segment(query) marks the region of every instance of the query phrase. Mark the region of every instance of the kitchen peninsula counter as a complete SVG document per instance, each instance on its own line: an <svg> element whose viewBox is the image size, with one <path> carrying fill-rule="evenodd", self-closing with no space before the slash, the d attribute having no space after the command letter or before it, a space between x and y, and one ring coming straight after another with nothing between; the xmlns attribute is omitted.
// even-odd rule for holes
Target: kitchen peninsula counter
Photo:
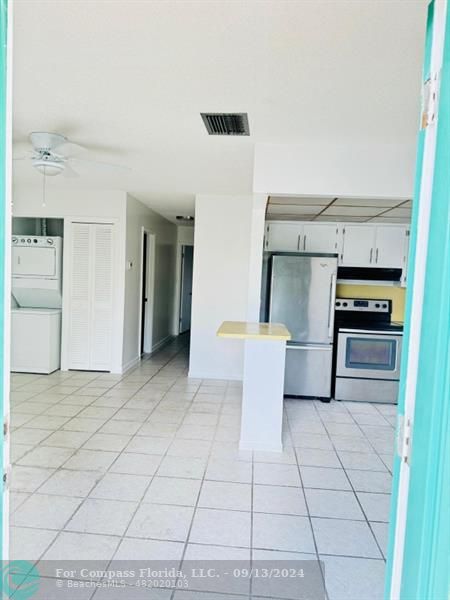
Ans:
<svg viewBox="0 0 450 600"><path fill-rule="evenodd" d="M291 339L291 334L283 324L234 321L223 321L217 332L218 337L244 340L243 396L242 401L240 449L247 450L281 452L282 445L283 398L286 348L286 342Z"/></svg>

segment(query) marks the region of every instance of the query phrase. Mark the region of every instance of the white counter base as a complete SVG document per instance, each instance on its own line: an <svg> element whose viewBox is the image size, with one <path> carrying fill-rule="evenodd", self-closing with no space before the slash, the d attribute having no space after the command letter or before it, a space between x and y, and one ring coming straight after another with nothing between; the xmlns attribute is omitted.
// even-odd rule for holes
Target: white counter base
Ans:
<svg viewBox="0 0 450 600"><path fill-rule="evenodd" d="M286 340L261 340L247 339L244 342L244 367L241 433L239 446L240 450L247 450L277 452L283 452L282 439L284 374L285 370Z"/></svg>

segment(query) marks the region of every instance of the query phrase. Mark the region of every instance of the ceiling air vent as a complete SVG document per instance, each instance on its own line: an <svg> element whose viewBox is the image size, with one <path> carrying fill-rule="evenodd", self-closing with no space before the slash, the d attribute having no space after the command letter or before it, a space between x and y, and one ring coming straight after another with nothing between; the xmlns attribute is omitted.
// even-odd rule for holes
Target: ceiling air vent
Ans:
<svg viewBox="0 0 450 600"><path fill-rule="evenodd" d="M247 113L201 113L201 116L205 125L209 135L250 135Z"/></svg>

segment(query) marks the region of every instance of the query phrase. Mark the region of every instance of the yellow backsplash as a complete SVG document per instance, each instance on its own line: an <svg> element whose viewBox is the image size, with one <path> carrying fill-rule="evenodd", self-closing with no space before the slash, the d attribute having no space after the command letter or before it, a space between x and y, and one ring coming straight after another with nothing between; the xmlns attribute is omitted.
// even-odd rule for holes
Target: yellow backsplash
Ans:
<svg viewBox="0 0 450 600"><path fill-rule="evenodd" d="M392 312L391 319L394 321L404 321L405 303L405 297L406 289L401 287L363 285L345 284L338 284L337 287L336 296L340 297L355 298L386 299L392 299Z"/></svg>

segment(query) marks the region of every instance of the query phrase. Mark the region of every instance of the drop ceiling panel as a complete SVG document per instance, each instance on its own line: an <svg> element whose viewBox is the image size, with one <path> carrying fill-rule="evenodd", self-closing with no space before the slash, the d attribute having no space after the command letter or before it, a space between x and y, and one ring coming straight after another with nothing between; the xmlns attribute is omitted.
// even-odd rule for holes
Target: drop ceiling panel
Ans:
<svg viewBox="0 0 450 600"><path fill-rule="evenodd" d="M268 214L282 214L305 215L315 215L319 213L324 207L311 206L282 205L268 205Z"/></svg>
<svg viewBox="0 0 450 600"><path fill-rule="evenodd" d="M269 199L269 206L273 204L290 205L305 205L322 206L320 207L327 206L334 198L327 198L293 197L285 197L271 196Z"/></svg>
<svg viewBox="0 0 450 600"><path fill-rule="evenodd" d="M333 204L339 206L369 206L378 207L381 209L396 206L402 202L402 200L396 199L378 199L374 198L370 199L344 198L337 198Z"/></svg>
<svg viewBox="0 0 450 600"><path fill-rule="evenodd" d="M330 216L320 215L315 218L314 221L338 222L363 222L367 221L367 217L363 216Z"/></svg>
<svg viewBox="0 0 450 600"><path fill-rule="evenodd" d="M362 206L355 206L351 207L343 206L338 206L332 205L331 207L327 208L323 214L326 216L333 216L337 215L342 216L369 217L378 215L383 209L378 208L374 207Z"/></svg>
<svg viewBox="0 0 450 600"><path fill-rule="evenodd" d="M403 217L410 218L411 216L411 209L409 208L396 208L383 213L382 216L385 217Z"/></svg>
<svg viewBox="0 0 450 600"><path fill-rule="evenodd" d="M280 215L276 214L272 214L267 215L268 220L273 221L308 221L317 220L311 215L303 215L301 216L293 214L282 214Z"/></svg>

